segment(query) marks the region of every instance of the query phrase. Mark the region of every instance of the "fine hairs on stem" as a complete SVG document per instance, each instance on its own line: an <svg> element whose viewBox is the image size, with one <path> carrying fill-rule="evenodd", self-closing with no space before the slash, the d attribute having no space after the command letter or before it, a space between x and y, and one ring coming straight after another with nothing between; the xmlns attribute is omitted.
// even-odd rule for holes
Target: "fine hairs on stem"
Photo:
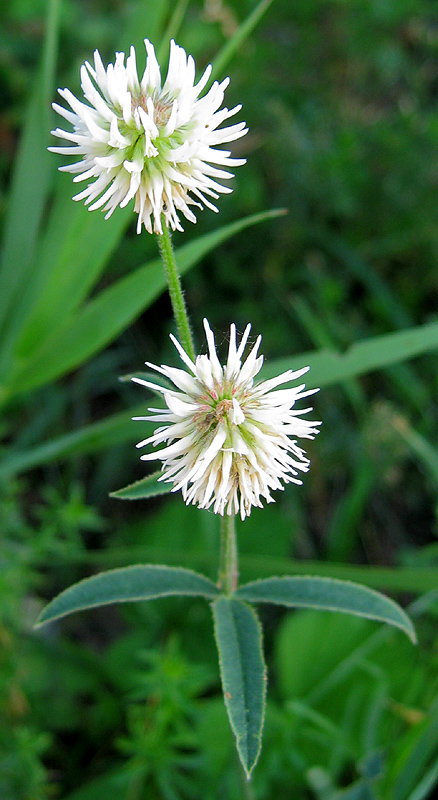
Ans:
<svg viewBox="0 0 438 800"><path fill-rule="evenodd" d="M218 579L218 587L223 590L225 594L231 594L236 591L238 583L238 557L235 526L235 514L221 516L221 540L220 559Z"/></svg>
<svg viewBox="0 0 438 800"><path fill-rule="evenodd" d="M172 246L170 233L163 214L162 219L163 234L157 234L160 253L164 267L173 311L177 327L180 342L189 357L195 361L195 351L190 326L189 320L180 279Z"/></svg>

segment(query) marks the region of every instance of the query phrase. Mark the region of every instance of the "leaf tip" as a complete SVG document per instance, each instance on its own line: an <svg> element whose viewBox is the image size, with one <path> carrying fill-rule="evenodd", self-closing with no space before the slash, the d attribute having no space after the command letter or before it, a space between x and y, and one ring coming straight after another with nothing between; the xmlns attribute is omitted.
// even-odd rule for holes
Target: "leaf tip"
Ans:
<svg viewBox="0 0 438 800"><path fill-rule="evenodd" d="M416 631L414 626L410 619L408 617L410 625L405 629L408 636L411 641L414 645L418 645L418 639Z"/></svg>
<svg viewBox="0 0 438 800"><path fill-rule="evenodd" d="M47 606L39 615L36 621L33 626L33 630L38 630L51 621L51 618L47 619L45 617Z"/></svg>
<svg viewBox="0 0 438 800"><path fill-rule="evenodd" d="M254 769L258 761L261 750L261 742L257 753L251 764L248 764L238 749L239 759L241 763L244 770L247 781L248 782L251 780Z"/></svg>

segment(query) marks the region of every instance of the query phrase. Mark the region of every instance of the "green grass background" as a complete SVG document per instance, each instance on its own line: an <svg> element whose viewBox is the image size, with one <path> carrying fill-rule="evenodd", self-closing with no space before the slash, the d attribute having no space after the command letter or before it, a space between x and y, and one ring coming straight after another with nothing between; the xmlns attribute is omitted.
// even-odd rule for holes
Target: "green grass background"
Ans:
<svg viewBox="0 0 438 800"><path fill-rule="evenodd" d="M434 5L424 0L296 0L204 2L9 0L0 8L0 201L2 248L0 279L0 796L6 800L156 800L238 798L313 800L419 800L432 797L438 777L437 614L437 454L438 19ZM219 216L205 210L175 238L196 340L203 347L202 317L207 315L224 356L229 322L262 333L267 372L310 363L309 385L323 387L314 400L316 417L323 420L322 432L308 448L312 466L302 488L290 487L238 527L242 578L297 572L350 578L392 593L412 614L418 628L419 648L375 623L309 612L263 611L270 691L262 754L250 785L242 776L223 707L209 608L200 601L171 599L78 615L35 633L32 627L42 606L61 589L99 569L146 561L192 566L215 578L218 556L217 518L186 506L176 497L126 503L107 495L145 474L133 444L143 437L143 428L129 419L150 402L141 389L117 377L143 369L144 360L177 365L168 334L174 328L153 237L136 234L133 210L119 211L108 221L72 202L72 177L57 173L58 158L46 152L56 120L49 107L59 85L79 93L79 67L98 47L105 63L133 43L140 54L145 35L154 42L165 66L171 35L195 57L199 72L212 61L219 79L229 73L228 107L241 102L250 133L232 147L248 164L236 170L233 195L221 198ZM273 209L286 209L288 214L251 217Z"/></svg>

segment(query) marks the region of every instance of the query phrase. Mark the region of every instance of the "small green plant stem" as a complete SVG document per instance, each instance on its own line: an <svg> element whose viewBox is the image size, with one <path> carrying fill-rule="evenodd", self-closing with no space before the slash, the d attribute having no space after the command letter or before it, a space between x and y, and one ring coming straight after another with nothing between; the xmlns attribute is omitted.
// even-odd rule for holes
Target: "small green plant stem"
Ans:
<svg viewBox="0 0 438 800"><path fill-rule="evenodd" d="M221 544L218 583L219 588L223 590L225 594L231 594L237 589L238 581L238 557L235 526L235 516L225 514L221 519Z"/></svg>
<svg viewBox="0 0 438 800"><path fill-rule="evenodd" d="M171 302L179 336L180 343L190 358L195 361L195 353L193 341L191 333L189 320L183 294L182 288L171 241L170 233L164 219L164 215L162 215L162 224L163 234L157 234L160 253L163 263L167 281Z"/></svg>

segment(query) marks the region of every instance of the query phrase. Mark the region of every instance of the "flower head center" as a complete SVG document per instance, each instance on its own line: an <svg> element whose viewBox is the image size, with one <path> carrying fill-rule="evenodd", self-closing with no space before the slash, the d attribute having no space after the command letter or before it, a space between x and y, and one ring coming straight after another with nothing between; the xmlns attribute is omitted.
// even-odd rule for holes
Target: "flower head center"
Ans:
<svg viewBox="0 0 438 800"><path fill-rule="evenodd" d="M164 127L167 123L169 119L171 114L172 106L164 101L160 100L155 104L154 111L154 121L158 128Z"/></svg>
<svg viewBox="0 0 438 800"><path fill-rule="evenodd" d="M153 121L158 128L164 128L170 117L172 109L172 104L159 97L154 99L154 97L146 92L142 92L138 95L131 95L131 107L132 115L135 116L138 108L142 108L146 113L150 114L151 108L151 102L153 107Z"/></svg>
<svg viewBox="0 0 438 800"><path fill-rule="evenodd" d="M215 406L214 413L215 417L218 422L225 418L228 418L233 409L233 403L231 399L223 399Z"/></svg>

